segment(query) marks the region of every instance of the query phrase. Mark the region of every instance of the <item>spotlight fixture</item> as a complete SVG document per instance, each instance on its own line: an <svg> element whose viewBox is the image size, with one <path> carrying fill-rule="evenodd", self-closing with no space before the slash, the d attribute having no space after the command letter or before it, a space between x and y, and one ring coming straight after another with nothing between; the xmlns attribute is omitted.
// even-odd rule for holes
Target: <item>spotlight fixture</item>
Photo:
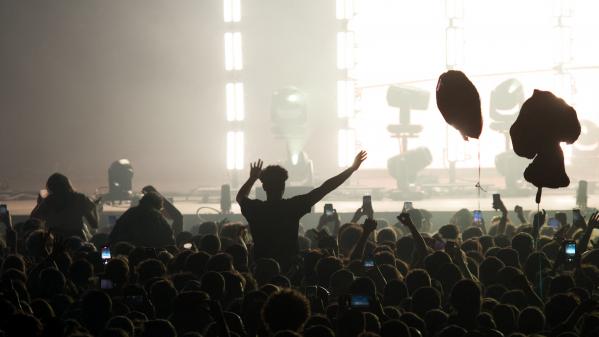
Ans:
<svg viewBox="0 0 599 337"><path fill-rule="evenodd" d="M411 124L411 114L412 110L427 110L430 96L430 92L415 87L400 85L392 85L388 87L387 96L387 102L389 106L399 108L399 124L392 124L387 127L388 131L400 140L400 148L402 153L408 150L408 138L416 137L422 130L423 126Z"/></svg>
<svg viewBox="0 0 599 337"><path fill-rule="evenodd" d="M132 180L134 173L130 161L127 159L121 159L112 163L108 170L109 189L108 200L131 200L133 195L132 188Z"/></svg>
<svg viewBox="0 0 599 337"><path fill-rule="evenodd" d="M420 147L415 149L404 152L389 159L387 163L388 170L390 174L397 182L397 186L400 191L405 191L409 190L411 184L415 183L418 173L424 169L432 163L432 155L429 149L425 147Z"/></svg>
<svg viewBox="0 0 599 337"><path fill-rule="evenodd" d="M273 92L271 110L271 118L273 123L286 125L290 124L301 125L305 124L307 121L306 101L304 93L297 88L291 86L282 88Z"/></svg>

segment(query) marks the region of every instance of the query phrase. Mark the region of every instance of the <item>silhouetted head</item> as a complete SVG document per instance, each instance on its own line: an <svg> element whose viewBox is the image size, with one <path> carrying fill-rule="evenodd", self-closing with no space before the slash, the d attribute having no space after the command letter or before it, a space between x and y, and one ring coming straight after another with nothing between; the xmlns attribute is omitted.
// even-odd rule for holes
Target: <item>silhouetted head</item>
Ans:
<svg viewBox="0 0 599 337"><path fill-rule="evenodd" d="M156 320L151 320L144 323L143 331L140 337L176 337L177 334L173 325L167 320L158 319Z"/></svg>
<svg viewBox="0 0 599 337"><path fill-rule="evenodd" d="M263 169L260 178L263 188L266 193L269 200L275 200L282 199L285 188L285 183L288 178L288 174L287 170L282 167L278 165L271 165Z"/></svg>
<svg viewBox="0 0 599 337"><path fill-rule="evenodd" d="M106 327L111 328L120 329L124 331L129 335L127 336L134 336L134 332L135 332L133 323L132 322L128 317L124 316L113 316L108 322Z"/></svg>
<svg viewBox="0 0 599 337"><path fill-rule="evenodd" d="M62 196L69 194L74 192L74 189L69 179L64 175L60 173L53 173L48 179L46 183L46 188L50 194Z"/></svg>
<svg viewBox="0 0 599 337"><path fill-rule="evenodd" d="M448 240L452 240L454 241L458 239L460 234L459 228L456 225L452 224L448 224L439 228L439 233L443 239Z"/></svg>
<svg viewBox="0 0 599 337"><path fill-rule="evenodd" d="M268 329L272 334L283 330L300 331L308 318L310 314L310 307L307 298L302 294L297 291L290 289L282 289L269 296L262 310L262 318Z"/></svg>
<svg viewBox="0 0 599 337"><path fill-rule="evenodd" d="M281 270L279 265L276 260L269 258L264 258L257 260L254 269L254 276L257 282L260 286L265 284L269 282L272 278L280 274Z"/></svg>
<svg viewBox="0 0 599 337"><path fill-rule="evenodd" d="M425 315L424 319L429 335L433 336L441 329L446 325L449 318L449 315L440 309L436 309L428 311Z"/></svg>
<svg viewBox="0 0 599 337"><path fill-rule="evenodd" d="M412 311L421 317L425 317L426 313L431 310L440 308L441 304L441 297L439 293L435 288L431 287L422 287L416 290L412 296Z"/></svg>
<svg viewBox="0 0 599 337"><path fill-rule="evenodd" d="M429 274L423 269L413 269L407 274L405 282L410 294L414 294L417 289L421 287L427 287L431 286L431 280Z"/></svg>
<svg viewBox="0 0 599 337"><path fill-rule="evenodd" d="M496 257L492 256L485 258L479 267L479 278L483 285L488 286L497 282L497 274L499 270L506 266L504 263Z"/></svg>
<svg viewBox="0 0 599 337"><path fill-rule="evenodd" d="M389 320L382 324L381 331L381 337L410 337L409 327L402 321L398 319L392 319L394 320Z"/></svg>
<svg viewBox="0 0 599 337"><path fill-rule="evenodd" d="M545 306L545 313L547 322L549 327L554 327L565 320L576 307L578 306L579 302L577 298L571 294L561 293L563 294L558 294L551 297Z"/></svg>
<svg viewBox="0 0 599 337"><path fill-rule="evenodd" d="M398 281L392 281L387 283L384 290L384 305L399 306L404 299L408 297L408 290L404 282L396 280Z"/></svg>
<svg viewBox="0 0 599 337"><path fill-rule="evenodd" d="M519 331L525 334L530 334L537 333L541 332L544 328L545 324L545 316L539 308L535 307L528 307L523 310L520 313L518 321Z"/></svg>
<svg viewBox="0 0 599 337"><path fill-rule="evenodd" d="M512 239L511 244L512 248L518 252L519 256L519 260L522 262L526 261L526 260L533 250L533 238L530 234L521 232L515 235Z"/></svg>
<svg viewBox="0 0 599 337"><path fill-rule="evenodd" d="M221 243L219 237L215 235L210 234L202 237L199 244L199 247L198 247L200 251L204 251L211 255L215 255L221 248Z"/></svg>
<svg viewBox="0 0 599 337"><path fill-rule="evenodd" d="M469 316L476 316L480 311L482 298L481 297L481 291L477 283L468 279L463 279L456 283L451 291L450 300L452 307L455 308L458 313ZM463 299L469 299L466 301Z"/></svg>
<svg viewBox="0 0 599 337"><path fill-rule="evenodd" d="M139 206L146 209L158 210L162 210L163 206L163 200L162 198L158 193L154 192L148 192L141 198L139 202Z"/></svg>

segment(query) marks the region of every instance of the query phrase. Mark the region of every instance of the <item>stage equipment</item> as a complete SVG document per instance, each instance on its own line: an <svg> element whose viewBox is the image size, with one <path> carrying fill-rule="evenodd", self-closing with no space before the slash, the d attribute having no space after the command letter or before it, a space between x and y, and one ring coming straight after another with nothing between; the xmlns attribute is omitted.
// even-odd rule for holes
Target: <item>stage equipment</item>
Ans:
<svg viewBox="0 0 599 337"><path fill-rule="evenodd" d="M587 208L588 196L588 182L584 180L580 180L578 184L577 192L576 197L576 206L583 210Z"/></svg>
<svg viewBox="0 0 599 337"><path fill-rule="evenodd" d="M411 184L415 183L418 173L424 169L432 163L432 155L429 149L425 147L421 147L404 152L389 159L387 163L388 170L390 174L397 182L397 188L401 191L409 191Z"/></svg>
<svg viewBox="0 0 599 337"><path fill-rule="evenodd" d="M133 196L132 187L132 180L134 173L130 161L127 159L120 159L120 160L113 162L109 168L108 172L109 190L108 194L103 197L104 201L127 200L131 200Z"/></svg>
<svg viewBox="0 0 599 337"><path fill-rule="evenodd" d="M522 180L522 173L526 168L528 164L528 161L516 155L513 150L510 149L495 156L495 166L498 173L504 177L506 191L502 191L502 193L510 195L519 195L518 191L521 191L521 187L518 182Z"/></svg>
<svg viewBox="0 0 599 337"><path fill-rule="evenodd" d="M313 184L313 162L307 155L303 150L299 154L295 155L291 154L288 159L283 165L287 170L289 177L288 181L290 185L300 186Z"/></svg>
<svg viewBox="0 0 599 337"><path fill-rule="evenodd" d="M304 176L303 183L311 184L312 180L312 164L303 151L305 145L308 137L307 116L307 102L306 95L296 87L290 86L279 89L273 92L271 104L271 120L273 124L272 130L276 138L284 139L287 144L288 155L285 164L288 170L297 171L299 176ZM295 179L290 171L290 178Z"/></svg>
<svg viewBox="0 0 599 337"><path fill-rule="evenodd" d="M395 137L399 139L400 143L400 153L407 152L409 138L416 137L423 129L422 125L411 124L411 114L412 110L426 110L428 107L430 96L429 92L419 88L402 85L390 85L387 92L387 102L389 106L399 108L399 124L392 124L387 127L388 131Z"/></svg>
<svg viewBox="0 0 599 337"><path fill-rule="evenodd" d="M232 206L231 197L231 192L230 185L226 184L225 184L221 186L220 196L220 200L221 214L231 214L231 204Z"/></svg>

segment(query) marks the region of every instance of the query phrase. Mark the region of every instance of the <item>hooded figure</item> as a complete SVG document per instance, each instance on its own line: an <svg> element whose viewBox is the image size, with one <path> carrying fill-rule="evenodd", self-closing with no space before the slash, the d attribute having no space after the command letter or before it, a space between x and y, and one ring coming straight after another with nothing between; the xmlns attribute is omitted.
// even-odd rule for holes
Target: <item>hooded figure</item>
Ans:
<svg viewBox="0 0 599 337"><path fill-rule="evenodd" d="M437 84L436 95L437 105L446 122L458 130L466 141L469 137L478 139L482 131L483 122L482 118L480 97L477 90L473 84L462 71L450 70L440 76Z"/></svg>
<svg viewBox="0 0 599 337"><path fill-rule="evenodd" d="M510 133L514 150L519 156L534 160L525 170L524 175L525 179L540 189L543 187L556 188L569 186L570 181L565 170L563 151L560 146L560 142L571 144L578 139L581 132L581 127L575 110L562 99L547 91L535 90L532 96L524 103L516 120L510 129ZM541 199L538 194L537 200Z"/></svg>

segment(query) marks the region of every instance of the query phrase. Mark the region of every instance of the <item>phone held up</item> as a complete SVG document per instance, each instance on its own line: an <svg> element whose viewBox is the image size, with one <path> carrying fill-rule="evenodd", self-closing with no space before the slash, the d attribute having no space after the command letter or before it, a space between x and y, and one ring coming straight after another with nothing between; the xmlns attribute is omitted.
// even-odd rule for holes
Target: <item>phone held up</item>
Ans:
<svg viewBox="0 0 599 337"><path fill-rule="evenodd" d="M483 213L479 210L474 210L473 213L473 220L474 224L479 225L481 225L483 221L482 214Z"/></svg>
<svg viewBox="0 0 599 337"><path fill-rule="evenodd" d="M571 264L575 263L576 259L576 242L572 240L568 240L563 242L563 244L565 255L566 262L567 264Z"/></svg>
<svg viewBox="0 0 599 337"><path fill-rule="evenodd" d="M369 219L372 219L373 208L372 207L372 199L370 195L364 195L363 198L362 209L365 214L367 214Z"/></svg>
<svg viewBox="0 0 599 337"><path fill-rule="evenodd" d="M101 250L101 258L104 264L106 264L110 261L111 257L111 253L110 248L109 246L103 246Z"/></svg>
<svg viewBox="0 0 599 337"><path fill-rule="evenodd" d="M366 295L359 295L355 294L350 296L350 307L353 309L365 309L370 307L370 297Z"/></svg>
<svg viewBox="0 0 599 337"><path fill-rule="evenodd" d="M333 206L331 203L328 203L324 205L324 212L325 216L329 217L333 215L334 211Z"/></svg>

